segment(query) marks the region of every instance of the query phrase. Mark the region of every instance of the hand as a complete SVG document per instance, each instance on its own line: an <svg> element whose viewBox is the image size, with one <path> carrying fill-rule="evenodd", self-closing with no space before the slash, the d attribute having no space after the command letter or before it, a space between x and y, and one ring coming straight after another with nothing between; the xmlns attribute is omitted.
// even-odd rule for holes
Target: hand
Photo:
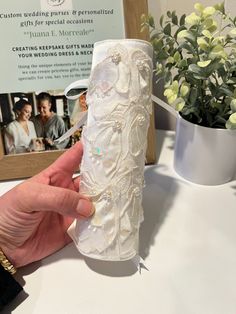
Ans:
<svg viewBox="0 0 236 314"><path fill-rule="evenodd" d="M37 175L17 186L1 197L0 198L0 247L15 267L19 267L41 259L57 251L71 241L66 232L74 218L81 219L92 215L94 211L92 203L86 197L79 194L79 177L72 179L72 175L78 168L80 164L82 156L82 144L78 142L60 157L49 167Z"/></svg>
<svg viewBox="0 0 236 314"><path fill-rule="evenodd" d="M53 140L49 138L45 138L45 140L44 138L45 144L52 146L54 145L54 141Z"/></svg>

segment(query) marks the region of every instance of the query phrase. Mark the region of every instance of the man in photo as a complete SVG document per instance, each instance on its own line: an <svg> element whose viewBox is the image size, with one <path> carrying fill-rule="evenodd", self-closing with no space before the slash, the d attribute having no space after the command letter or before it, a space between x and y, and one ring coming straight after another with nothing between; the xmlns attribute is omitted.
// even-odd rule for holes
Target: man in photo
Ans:
<svg viewBox="0 0 236 314"><path fill-rule="evenodd" d="M63 141L58 144L55 144L54 141L63 135L66 131L66 127L63 119L51 110L52 102L51 95L45 92L41 92L37 97L37 105L39 114L32 119L37 133L37 137L43 137L46 148L50 150L55 149L64 149L68 145L69 139Z"/></svg>

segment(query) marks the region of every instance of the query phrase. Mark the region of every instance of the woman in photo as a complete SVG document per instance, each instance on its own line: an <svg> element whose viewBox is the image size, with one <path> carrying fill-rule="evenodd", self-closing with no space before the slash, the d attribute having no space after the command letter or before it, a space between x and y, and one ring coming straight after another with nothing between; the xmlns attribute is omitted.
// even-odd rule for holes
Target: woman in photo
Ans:
<svg viewBox="0 0 236 314"><path fill-rule="evenodd" d="M32 119L34 123L36 131L38 137L43 137L45 143L46 149L64 149L68 145L69 139L63 141L58 144L55 144L54 141L63 135L66 131L66 127L64 122L62 118L52 111L51 110L51 106L52 102L50 94L45 92L41 92L37 97L37 102L39 114Z"/></svg>
<svg viewBox="0 0 236 314"><path fill-rule="evenodd" d="M74 107L72 113L70 117L70 122L72 126L79 120L81 116L81 112L84 112L88 110L87 104L86 101L86 91L82 93L76 101L75 100Z"/></svg>
<svg viewBox="0 0 236 314"><path fill-rule="evenodd" d="M6 154L13 154L29 152L31 149L32 139L37 137L35 129L33 122L29 121L32 111L32 106L26 99L21 99L15 103L13 109L16 115L16 120L12 121L7 127L4 134L5 142Z"/></svg>

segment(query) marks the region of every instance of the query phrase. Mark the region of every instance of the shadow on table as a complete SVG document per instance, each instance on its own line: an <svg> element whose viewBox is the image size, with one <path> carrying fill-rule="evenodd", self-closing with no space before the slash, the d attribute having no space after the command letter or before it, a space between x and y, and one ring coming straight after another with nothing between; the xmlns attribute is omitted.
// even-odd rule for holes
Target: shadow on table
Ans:
<svg viewBox="0 0 236 314"><path fill-rule="evenodd" d="M156 155L157 165L161 154L163 145L166 138L169 138L171 143L170 144L167 148L171 150L174 150L175 137L175 133L163 133L167 131L160 130L157 130L156 143Z"/></svg>
<svg viewBox="0 0 236 314"><path fill-rule="evenodd" d="M79 260L84 259L84 258L80 252L77 249L74 244L72 242L69 244L61 250L49 256L45 259L43 260L42 265L43 266L50 265L48 264L54 263L61 260L66 259L77 259Z"/></svg>
<svg viewBox="0 0 236 314"><path fill-rule="evenodd" d="M140 228L140 249L139 247L140 256L144 259L148 256L151 247L154 243L156 239L155 238L163 224L168 215L174 201L175 197L178 192L178 179L159 173L159 170L164 169L165 166L159 165L157 166L151 166L146 169L145 174L146 188L144 189L143 200L144 216L144 220Z"/></svg>
<svg viewBox="0 0 236 314"><path fill-rule="evenodd" d="M112 277L120 277L129 276L135 273L137 269L132 261L119 262L115 262L103 261L92 259L82 255L76 248L72 242L71 244L67 245L64 249L59 251L43 260L41 265L42 267L60 260L65 259L83 259L89 268L94 271L100 274Z"/></svg>
<svg viewBox="0 0 236 314"><path fill-rule="evenodd" d="M235 190L235 193L234 193L236 196L236 181L233 181L234 185L230 187Z"/></svg>
<svg viewBox="0 0 236 314"><path fill-rule="evenodd" d="M29 296L26 292L22 291L21 291L19 295L7 306L1 311L0 310L1 314L9 314L13 313L13 312L22 302L26 300Z"/></svg>
<svg viewBox="0 0 236 314"><path fill-rule="evenodd" d="M96 260L86 257L85 256L85 261L88 267L92 270L100 274L111 277L123 277L130 276L132 275L138 271L136 266L135 265L132 261L133 260L116 262L115 261L109 262L111 261L104 261Z"/></svg>

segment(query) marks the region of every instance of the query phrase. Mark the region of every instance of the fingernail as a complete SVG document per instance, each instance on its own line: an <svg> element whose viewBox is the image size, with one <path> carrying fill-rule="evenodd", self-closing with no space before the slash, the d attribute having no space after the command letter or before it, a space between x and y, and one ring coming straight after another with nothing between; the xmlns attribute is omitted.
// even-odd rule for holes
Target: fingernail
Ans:
<svg viewBox="0 0 236 314"><path fill-rule="evenodd" d="M87 217L91 216L95 212L95 208L92 202L88 200L84 199L80 199L77 207L76 210L80 216L81 215Z"/></svg>

